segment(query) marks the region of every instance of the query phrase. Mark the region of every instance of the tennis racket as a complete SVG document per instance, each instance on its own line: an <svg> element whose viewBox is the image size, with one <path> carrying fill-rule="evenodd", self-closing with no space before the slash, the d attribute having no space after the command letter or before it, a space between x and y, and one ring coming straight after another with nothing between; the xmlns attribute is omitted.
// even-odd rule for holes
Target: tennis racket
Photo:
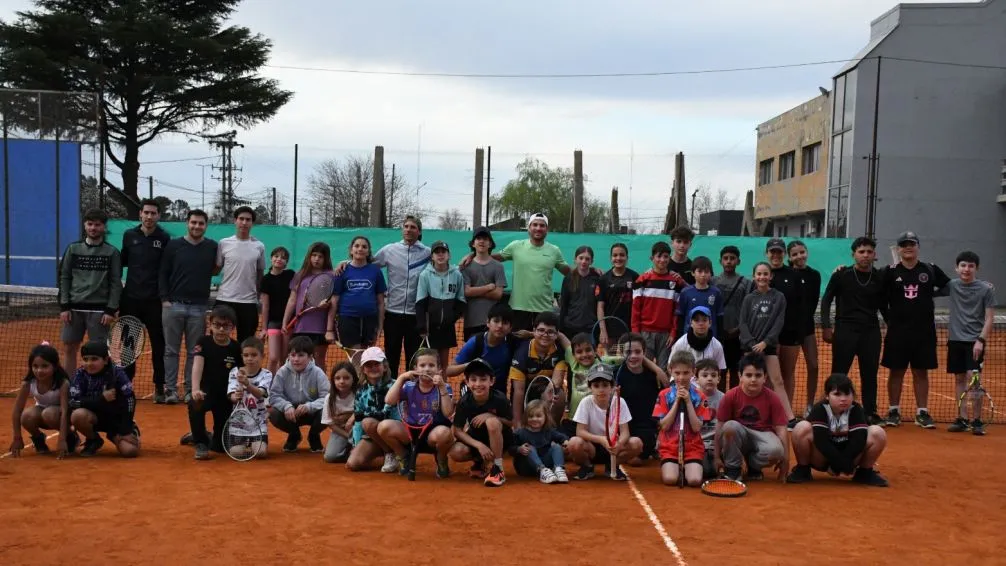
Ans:
<svg viewBox="0 0 1006 566"><path fill-rule="evenodd" d="M320 273L312 277L308 284L298 311L286 327L287 332L292 332L302 317L307 314L316 310L328 308L328 302L332 295L334 284L334 276L330 273Z"/></svg>
<svg viewBox="0 0 1006 566"><path fill-rule="evenodd" d="M251 460L265 451L264 434L259 421L248 408L243 397L235 405L235 406L223 429L222 440L225 452L234 460L243 462Z"/></svg>
<svg viewBox="0 0 1006 566"><path fill-rule="evenodd" d="M997 413L993 399L982 384L981 377L983 363L979 363L979 369L972 370L967 389L958 397L958 415L962 414L962 407L966 417L969 421L977 419L986 424L992 423Z"/></svg>
<svg viewBox="0 0 1006 566"><path fill-rule="evenodd" d="M409 365L406 369L410 371L414 368L419 352L425 349L430 349L430 344L429 340L428 335L422 337L418 348L409 361Z"/></svg>
<svg viewBox="0 0 1006 566"><path fill-rule="evenodd" d="M598 320L593 326L591 338L597 352L598 356L624 356L624 347L620 342L621 338L629 332L629 328L624 321L617 317L609 316Z"/></svg>
<svg viewBox="0 0 1006 566"><path fill-rule="evenodd" d="M525 392L524 406L525 410L529 404L536 399L545 402L546 410L550 415L555 395L555 389L551 377L540 375L532 379Z"/></svg>
<svg viewBox="0 0 1006 566"><path fill-rule="evenodd" d="M686 409L679 404L679 415L678 448L678 462L679 468L678 487L683 489L685 486L685 450L684 446L685 442L685 421Z"/></svg>
<svg viewBox="0 0 1006 566"><path fill-rule="evenodd" d="M117 367L124 368L133 365L143 352L145 344L145 330L142 321L135 316L127 315L118 318L110 330L107 343L110 358Z"/></svg>
<svg viewBox="0 0 1006 566"><path fill-rule="evenodd" d="M398 406L401 422L405 425L410 437L410 444L406 460L408 481L415 481L416 471L416 462L419 449L419 443L432 424L435 416L440 411L439 393L436 389L432 389L432 395L425 395L420 392L417 379L414 387L410 388L409 393L400 400ZM423 407L428 403L430 407ZM428 400L432 397L432 401Z"/></svg>
<svg viewBox="0 0 1006 566"><path fill-rule="evenodd" d="M359 374L361 366L362 355L366 348L351 348L344 345L341 341L341 336L339 330L339 324L336 322L334 333L336 337L336 341L332 344L344 352L347 358L354 366Z"/></svg>
<svg viewBox="0 0 1006 566"><path fill-rule="evenodd" d="M620 389L618 383L618 378L622 367L621 365L615 375L615 381L613 385L612 393L606 413L605 426L606 436L609 441L610 461L610 467L609 474L612 479L617 479L617 471L618 467L616 454L610 447L616 445L620 436L620 422L621 406Z"/></svg>
<svg viewBox="0 0 1006 566"><path fill-rule="evenodd" d="M719 478L705 481L701 486L701 490L704 494L715 497L732 498L741 497L747 493L747 486L743 482L726 478Z"/></svg>

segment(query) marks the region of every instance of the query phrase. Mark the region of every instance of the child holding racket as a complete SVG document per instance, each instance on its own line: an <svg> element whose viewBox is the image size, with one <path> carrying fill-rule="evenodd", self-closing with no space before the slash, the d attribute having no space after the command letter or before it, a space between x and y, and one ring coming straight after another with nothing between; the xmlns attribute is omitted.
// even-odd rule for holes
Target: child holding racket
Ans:
<svg viewBox="0 0 1006 566"><path fill-rule="evenodd" d="M729 390L721 400L717 412L717 422L714 441L714 461L716 469L724 468L726 477L732 480L741 480L742 465L747 464L747 480L759 480L763 478L762 467L775 464L779 481L785 481L789 466L789 434L787 428L787 413L777 394L765 387L767 369L765 359L760 353L752 352L742 357L740 364L740 385Z"/></svg>
<svg viewBox="0 0 1006 566"><path fill-rule="evenodd" d="M454 442L450 418L454 411L453 395L450 385L442 378L439 365L439 356L435 349L419 349L415 355L413 370L401 374L389 390L384 401L390 405L398 405L401 421L386 419L379 424L378 433L387 445L391 447L399 459L400 473L414 479L414 456L419 453L434 453L436 457L438 478L449 477L448 453Z"/></svg>
<svg viewBox="0 0 1006 566"><path fill-rule="evenodd" d="M568 417L572 416L583 399L590 395L590 391L586 377L592 367L602 363L611 366L618 366L623 362L623 358L618 356L598 356L593 344L591 335L586 333L576 334L570 341L565 335L560 333L557 340L565 352L565 358L571 377L568 381L569 385ZM576 432L576 426L571 419L564 415L559 427L560 431L568 437L575 436Z"/></svg>
<svg viewBox="0 0 1006 566"><path fill-rule="evenodd" d="M449 264L450 252L447 243L443 241L436 241L431 248L432 253L431 261L420 274L418 283L416 299L417 331L429 340L429 347L438 351L439 367L447 369L449 362L449 350L457 345L455 327L455 322L463 316L466 303L464 288L464 279L457 267Z"/></svg>
<svg viewBox="0 0 1006 566"><path fill-rule="evenodd" d="M210 460L210 451L224 453L223 430L233 408L228 392L231 371L243 365L242 347L229 336L238 318L230 306L215 306L209 314L210 334L202 336L198 341L194 351L192 377L193 389L192 398L188 405L188 415L192 442L195 446L195 460ZM206 428L206 413L213 413L213 437L209 437Z"/></svg>
<svg viewBox="0 0 1006 566"><path fill-rule="evenodd" d="M275 374L285 359L288 341L288 336L283 331L283 321L285 310L291 294L291 285L295 272L287 268L290 254L285 247L279 246L271 251L271 268L263 277L260 286L260 296L262 321L260 325L261 331L260 339L268 341L268 349L269 355L268 368L271 373Z"/></svg>
<svg viewBox="0 0 1006 566"><path fill-rule="evenodd" d="M782 377L778 353L779 337L785 321L786 307L786 298L781 291L771 287L773 273L770 265L766 262L759 262L753 268L754 285L751 292L743 300L740 315L740 339L743 352L759 354L766 364L770 386L779 398L782 403L790 428L796 423L795 417L790 405Z"/></svg>
<svg viewBox="0 0 1006 566"><path fill-rule="evenodd" d="M573 478L577 480L593 479L595 464L604 463L607 475L617 480L625 480L626 476L617 465L614 471L610 470L612 453L616 456L618 464L625 463L635 458L642 452L643 444L639 438L630 436L628 423L633 419L625 400L618 397L617 441L613 442L608 438L606 427L608 412L615 395L614 384L615 379L612 370L604 365L597 365L589 371L587 378L592 395L579 404L573 420L577 425L577 436L569 440L568 446L572 459L581 466Z"/></svg>
<svg viewBox="0 0 1006 566"><path fill-rule="evenodd" d="M335 279L329 246L322 242L315 242L310 246L300 269L294 276L290 285L291 293L287 302L282 323L283 331L294 337L307 337L314 345L313 358L319 368L325 367L327 349L326 334L329 311L335 308L331 298Z"/></svg>
<svg viewBox="0 0 1006 566"><path fill-rule="evenodd" d="M283 452L296 452L302 438L300 427L309 426L308 441L311 452L319 453L325 450L320 438L321 431L325 428L320 421L325 397L329 392L329 383L324 371L314 361L315 345L311 338L304 336L297 336L290 340L288 361L279 371L274 378L270 389L270 400L269 418L273 426L287 433L288 437L283 447Z"/></svg>
<svg viewBox="0 0 1006 566"><path fill-rule="evenodd" d="M87 457L95 455L105 442L99 436L102 432L115 446L121 458L133 458L139 455L139 432L133 420L135 397L131 383L123 370L110 362L106 343L102 341L91 341L82 345L80 353L84 365L77 369L71 379L69 393L70 423L85 439L79 455Z"/></svg>
<svg viewBox="0 0 1006 566"><path fill-rule="evenodd" d="M515 442L511 450L514 457L514 467L518 475L525 477L538 477L540 482L545 484L560 483L567 484L569 480L564 467L565 463L563 450L569 437L556 429L543 401L535 400L527 405L523 415L524 421L521 428L515 433Z"/></svg>
<svg viewBox="0 0 1006 566"><path fill-rule="evenodd" d="M46 443L45 429L55 430L59 431L58 452L59 459L74 452L78 439L77 434L69 432L69 376L60 364L58 352L47 341L33 347L28 356L28 369L17 395L12 413L13 429L13 438L10 448L11 457L18 457L25 446L21 431L22 426L28 434L37 454L46 454L51 453ZM33 398L35 405L26 409L25 405L29 396Z"/></svg>
<svg viewBox="0 0 1006 566"><path fill-rule="evenodd" d="M355 392L357 388L357 374L354 366L351 362L345 361L334 366L329 377L329 392L326 396L322 414L321 423L329 427L330 431L323 458L326 463L339 463L348 461L354 416Z"/></svg>
<svg viewBox="0 0 1006 566"><path fill-rule="evenodd" d="M230 401L235 404L243 401L245 405L255 418L262 433L260 438L252 444L256 458L266 458L268 449L268 414L267 407L269 390L274 376L271 371L262 367L264 352L264 346L261 340L255 337L251 337L244 340L241 344L241 352L242 366L232 368L228 378L227 393Z"/></svg>
<svg viewBox="0 0 1006 566"><path fill-rule="evenodd" d="M326 335L326 339L329 343L336 341L336 329L338 332L338 341L345 347L353 349L366 348L376 343L381 336L385 307L385 295L387 288L383 274L379 266L373 263L370 240L360 234L352 239L349 250L350 260L341 273L335 278L334 285L333 308L329 310Z"/></svg>
<svg viewBox="0 0 1006 566"><path fill-rule="evenodd" d="M825 398L813 406L807 420L797 424L792 433L793 451L798 462L787 478L788 483L803 483L813 480L811 469L829 473L833 476L850 476L853 482L880 487L888 487L888 481L875 470L874 466L886 447L886 433L880 426L868 424L865 412L860 404L855 401L855 390L851 380L846 374L832 374L824 383Z"/></svg>
<svg viewBox="0 0 1006 566"><path fill-rule="evenodd" d="M695 367L696 377L696 384L705 397L704 405L708 409L701 431L705 449L705 455L703 463L704 474L705 478L714 478L717 474L714 459L714 442L716 423L716 412L724 394L719 388L721 375L717 362L711 359L697 360Z"/></svg>
<svg viewBox="0 0 1006 566"><path fill-rule="evenodd" d="M656 450L658 431L657 421L652 415L660 390L668 385L668 374L645 356L645 342L643 336L637 333L629 333L622 337L622 349L626 354L625 362L615 368L616 385L620 391L620 395L628 407L631 414L635 416L628 425L630 436L640 439L643 451L636 457L627 462L634 466L641 465L644 460L657 455Z"/></svg>
<svg viewBox="0 0 1006 566"><path fill-rule="evenodd" d="M484 360L477 358L467 363L465 370L465 379L467 391L457 405L453 419L452 432L456 440L448 455L457 462L473 461L469 476L475 479L483 479L486 487L497 487L506 482L502 467L504 450L513 445L512 418L512 407L505 394L494 387L495 375L492 367ZM492 462L490 469L486 470L486 462Z"/></svg>
<svg viewBox="0 0 1006 566"><path fill-rule="evenodd" d="M594 251L588 246L579 246L575 252L575 268L564 278L559 299L560 315L559 328L561 332L567 336L574 336L579 333L590 333L597 320L597 298L599 294L599 283L600 277L592 268L594 257Z"/></svg>
<svg viewBox="0 0 1006 566"><path fill-rule="evenodd" d="M672 354L668 365L673 378L673 385L660 392L653 410L653 417L659 419L660 437L658 443L658 451L661 463L661 477L665 485L678 485L679 474L683 473L688 486L700 487L703 479L703 462L705 455L705 448L701 433L702 423L709 418L705 397L699 389L692 381L695 371L695 357L688 351L679 351ZM684 432L680 428L682 410L684 414ZM679 457L683 452L684 470L680 466ZM684 448L682 452L679 443L684 438Z"/></svg>
<svg viewBox="0 0 1006 566"><path fill-rule="evenodd" d="M399 471L399 464L394 452L383 440L378 433L378 426L381 421L398 417L396 408L386 403L385 399L393 381L386 359L385 353L378 347L371 347L363 352L361 359L361 370L363 374L363 381L354 396L354 412L351 442L353 446L346 467L351 471L360 471L368 469L374 460L383 455L382 473L393 473Z"/></svg>
<svg viewBox="0 0 1006 566"><path fill-rule="evenodd" d="M537 315L534 322L534 334L531 340L521 343L513 355L508 378L511 386L511 400L522 400L514 405L514 422L521 422L526 387L536 378L542 376L550 378L554 387L554 394L552 408L554 421L560 421L566 406L566 394L563 387L569 380L564 348L557 343L559 317L551 312L544 312Z"/></svg>

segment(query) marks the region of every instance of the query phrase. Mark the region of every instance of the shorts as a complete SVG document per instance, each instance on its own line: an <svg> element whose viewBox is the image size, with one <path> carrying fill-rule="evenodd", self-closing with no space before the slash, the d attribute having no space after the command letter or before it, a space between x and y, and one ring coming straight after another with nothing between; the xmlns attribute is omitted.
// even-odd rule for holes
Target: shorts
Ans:
<svg viewBox="0 0 1006 566"><path fill-rule="evenodd" d="M533 330L534 326L534 319L541 313L529 311L513 310L512 315L512 331L515 332L519 330Z"/></svg>
<svg viewBox="0 0 1006 566"><path fill-rule="evenodd" d="M339 341L345 346L353 346L358 345L362 347L368 347L374 344L377 335L378 317L377 315L359 317L347 316L340 316L338 320Z"/></svg>
<svg viewBox="0 0 1006 566"><path fill-rule="evenodd" d="M782 346L797 346L802 345L806 335L803 327L789 328L784 326L778 338L778 344Z"/></svg>
<svg viewBox="0 0 1006 566"><path fill-rule="evenodd" d="M668 332L653 332L645 331L641 333L644 340L644 344L647 356L652 358L659 367L666 368L671 348L667 343L668 339Z"/></svg>
<svg viewBox="0 0 1006 566"><path fill-rule="evenodd" d="M840 442L842 443L835 442L831 442L835 449L844 454L848 446L848 442ZM821 472L827 472L828 468L827 461L824 467L815 466L811 462L811 468Z"/></svg>
<svg viewBox="0 0 1006 566"><path fill-rule="evenodd" d="M592 443L595 450L595 454L590 463L595 465L600 464L610 466L611 462L611 457L607 448L597 443Z"/></svg>
<svg viewBox="0 0 1006 566"><path fill-rule="evenodd" d="M657 434L657 429L651 427L633 426L633 421L630 421L629 426L630 436L639 438L642 442L644 448L638 457L643 460L656 456Z"/></svg>
<svg viewBox="0 0 1006 566"><path fill-rule="evenodd" d="M444 426L451 427L451 422L443 418L435 418L431 425L413 442L417 450L417 454L435 454L436 452L435 448L431 446L428 441L430 433L439 426ZM407 431L409 432L410 436L415 433L411 428L406 427Z"/></svg>
<svg viewBox="0 0 1006 566"><path fill-rule="evenodd" d="M937 351L937 341L934 333L914 331L888 327L884 340L883 351L881 362L882 366L891 370L903 370L910 369L928 370L938 368Z"/></svg>
<svg viewBox="0 0 1006 566"><path fill-rule="evenodd" d="M576 436L577 423L569 419L563 419L558 427L558 431L570 438L572 438Z"/></svg>
<svg viewBox="0 0 1006 566"><path fill-rule="evenodd" d="M665 434L658 448L658 455L662 464L668 461L678 462L678 439L677 434ZM694 436L685 439L685 462L689 463L693 462L698 463L702 463L705 457L705 445L701 438L702 437Z"/></svg>
<svg viewBox="0 0 1006 566"><path fill-rule="evenodd" d="M124 415L118 415L106 413L95 413L96 417L96 423L94 427L94 431L100 433L104 433L111 442L117 437L131 435L135 433L134 423L128 414Z"/></svg>
<svg viewBox="0 0 1006 566"><path fill-rule="evenodd" d="M762 356L778 356L778 351L777 346L766 346L766 348L761 352ZM753 351L749 349L743 349L744 354L750 353Z"/></svg>
<svg viewBox="0 0 1006 566"><path fill-rule="evenodd" d="M463 338L466 343L472 336L481 334L487 331L488 329L487 325L478 325L480 326L465 327L463 331Z"/></svg>
<svg viewBox="0 0 1006 566"><path fill-rule="evenodd" d="M465 432L473 439L487 446L491 446L488 431L485 426L479 427L474 427L468 425ZM515 441L511 427L503 425L502 430L503 444L502 448L504 452L511 446L513 446ZM474 447L467 446L473 461L481 461L480 453Z"/></svg>
<svg viewBox="0 0 1006 566"><path fill-rule="evenodd" d="M266 330L273 330L282 331L282 320L271 320L266 322Z"/></svg>
<svg viewBox="0 0 1006 566"><path fill-rule="evenodd" d="M327 341L324 334L314 333L296 333L291 336L291 338L301 337L301 336L309 338L315 346L320 346L327 345Z"/></svg>
<svg viewBox="0 0 1006 566"><path fill-rule="evenodd" d="M430 348L438 350L448 348L454 348L457 344L456 334L454 324L449 325L435 326L429 326L427 337L428 337Z"/></svg>
<svg viewBox="0 0 1006 566"><path fill-rule="evenodd" d="M951 374L963 374L980 369L980 365L984 356L984 350L982 356L976 360L973 355L973 349L975 342L971 341L947 341L947 372Z"/></svg>
<svg viewBox="0 0 1006 566"><path fill-rule="evenodd" d="M69 343L73 344L82 342L86 333L90 341L95 341L106 342L108 335L108 327L101 324L101 319L104 315L104 312L92 311L85 311L71 310L70 317L70 322L62 326L61 335L61 340L65 343Z"/></svg>

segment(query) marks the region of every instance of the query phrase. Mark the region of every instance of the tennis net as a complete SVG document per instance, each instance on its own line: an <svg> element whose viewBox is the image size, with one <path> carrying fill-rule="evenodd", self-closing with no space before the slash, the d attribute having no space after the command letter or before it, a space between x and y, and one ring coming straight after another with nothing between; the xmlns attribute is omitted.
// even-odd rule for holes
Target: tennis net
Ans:
<svg viewBox="0 0 1006 566"><path fill-rule="evenodd" d="M27 369L27 354L33 346L44 340L50 341L62 354L57 288L47 288L0 285L0 394L15 394ZM994 423L1006 423L1006 315L997 315L994 328L986 347L983 384L997 404ZM948 316L939 314L936 319L939 346L938 351L940 367L930 372L929 410L934 419L940 422L951 422L956 415L957 405L953 376L946 374L945 367ZM153 393L151 355L148 347L146 351L139 359L134 386L138 399L149 399ZM801 414L806 401L806 364L801 354L797 368L797 382L793 403L795 412ZM823 385L831 367L831 347L821 339L819 327L818 332L819 370L819 384ZM910 372L904 382L901 406L903 415L914 414L915 403ZM887 370L881 367L878 388L878 404L881 414L886 414L888 404ZM335 363L346 358L341 348L329 347L327 361L329 368ZM458 348L462 343L463 329L460 321L456 329ZM858 384L858 367L854 364L849 373ZM459 384L458 379L451 380L456 389Z"/></svg>

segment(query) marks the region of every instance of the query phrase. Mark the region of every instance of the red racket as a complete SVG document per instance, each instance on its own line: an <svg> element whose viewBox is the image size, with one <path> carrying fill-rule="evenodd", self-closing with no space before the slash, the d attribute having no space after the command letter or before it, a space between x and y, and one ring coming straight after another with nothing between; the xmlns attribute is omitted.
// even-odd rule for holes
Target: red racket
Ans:
<svg viewBox="0 0 1006 566"><path fill-rule="evenodd" d="M741 497L747 493L747 487L743 482L726 478L706 480L701 487L701 491L705 494L715 497L732 498Z"/></svg>
<svg viewBox="0 0 1006 566"><path fill-rule="evenodd" d="M302 317L308 313L321 309L327 309L329 301L333 293L334 277L331 273L320 273L312 277L309 282L298 311L291 321L286 326L287 332L292 332Z"/></svg>
<svg viewBox="0 0 1006 566"><path fill-rule="evenodd" d="M618 384L618 377L621 371L621 365L615 375L611 398L606 413L605 426L606 436L609 441L610 461L610 467L609 474L612 479L617 479L617 469L618 471L617 457L612 447L617 445L620 435L620 421L621 407L620 388Z"/></svg>

